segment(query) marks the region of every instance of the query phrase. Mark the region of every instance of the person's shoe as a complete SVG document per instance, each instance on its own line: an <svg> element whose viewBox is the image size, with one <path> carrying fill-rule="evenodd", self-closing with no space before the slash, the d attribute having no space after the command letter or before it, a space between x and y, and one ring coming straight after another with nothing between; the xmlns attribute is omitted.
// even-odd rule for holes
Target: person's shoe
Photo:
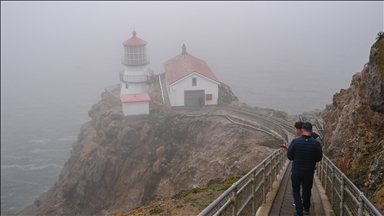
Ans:
<svg viewBox="0 0 384 216"><path fill-rule="evenodd" d="M308 215L309 213L309 209L303 208L303 213Z"/></svg>
<svg viewBox="0 0 384 216"><path fill-rule="evenodd" d="M292 215L297 216L303 216L296 213L298 212L293 212L295 213Z"/></svg>

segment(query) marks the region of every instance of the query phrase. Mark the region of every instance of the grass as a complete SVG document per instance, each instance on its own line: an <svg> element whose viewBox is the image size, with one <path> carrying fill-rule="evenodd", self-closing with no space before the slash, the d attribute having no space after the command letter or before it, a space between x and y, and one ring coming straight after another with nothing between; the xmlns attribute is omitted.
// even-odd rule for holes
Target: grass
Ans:
<svg viewBox="0 0 384 216"><path fill-rule="evenodd" d="M282 144L284 141L280 139L273 137L271 137L271 138L264 141L258 144L260 145L275 149L280 148L279 144Z"/></svg>
<svg viewBox="0 0 384 216"><path fill-rule="evenodd" d="M244 170L240 173L236 175L230 177L226 179L226 181L221 184L212 184L206 187L202 188L196 188L184 190L177 195L176 198L178 201L174 204L177 209L184 208L190 206L196 208L200 211L204 209L216 199L224 190L228 189L231 185L239 180L243 176L249 172L253 168L249 168ZM124 216L131 215L135 213L144 213L145 209L152 208L148 211L150 215L154 214L158 214L165 211L157 206L147 206L145 207L140 207L136 209L129 212L121 212L116 215L120 216Z"/></svg>

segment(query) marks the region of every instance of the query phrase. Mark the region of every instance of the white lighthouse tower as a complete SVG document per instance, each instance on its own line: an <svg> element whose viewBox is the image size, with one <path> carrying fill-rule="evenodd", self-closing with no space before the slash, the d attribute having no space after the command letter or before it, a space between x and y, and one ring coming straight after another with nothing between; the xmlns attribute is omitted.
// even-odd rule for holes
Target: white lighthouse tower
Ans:
<svg viewBox="0 0 384 216"><path fill-rule="evenodd" d="M129 39L123 43L124 47L124 51L125 55L122 59L122 63L124 66L124 70L120 71L120 78L121 84L120 97L122 104L122 108L125 119L139 119L147 117L149 114L149 101L151 100L147 92L149 88L148 83L149 77L153 72L146 68L149 63L149 57L147 56L146 47L147 42L141 39L136 36L136 31L132 31L133 36Z"/></svg>

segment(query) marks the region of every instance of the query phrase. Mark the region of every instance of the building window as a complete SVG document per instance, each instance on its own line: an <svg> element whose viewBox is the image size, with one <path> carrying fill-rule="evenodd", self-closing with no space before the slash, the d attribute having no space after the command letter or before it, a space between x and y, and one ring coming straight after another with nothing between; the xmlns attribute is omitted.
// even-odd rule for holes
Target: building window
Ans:
<svg viewBox="0 0 384 216"><path fill-rule="evenodd" d="M128 89L129 85L127 84L125 84L125 88Z"/></svg>
<svg viewBox="0 0 384 216"><path fill-rule="evenodd" d="M197 86L197 78L192 78L192 86Z"/></svg>

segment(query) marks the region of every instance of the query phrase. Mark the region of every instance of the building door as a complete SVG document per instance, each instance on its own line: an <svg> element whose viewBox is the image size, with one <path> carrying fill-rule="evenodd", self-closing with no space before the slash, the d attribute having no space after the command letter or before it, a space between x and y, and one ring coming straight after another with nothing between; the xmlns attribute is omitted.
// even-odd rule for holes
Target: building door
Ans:
<svg viewBox="0 0 384 216"><path fill-rule="evenodd" d="M200 105L199 101L199 97L203 98L202 99L201 101L203 107L205 103L205 96L204 98L205 92L205 90L194 90L192 91L184 91L184 106L189 107L199 107Z"/></svg>

